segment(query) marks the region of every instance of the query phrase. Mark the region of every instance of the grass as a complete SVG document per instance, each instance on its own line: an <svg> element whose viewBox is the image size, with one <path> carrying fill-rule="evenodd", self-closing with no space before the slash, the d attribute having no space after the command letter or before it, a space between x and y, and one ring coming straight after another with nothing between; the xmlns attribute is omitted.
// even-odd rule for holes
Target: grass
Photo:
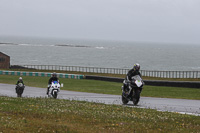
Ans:
<svg viewBox="0 0 200 133"><path fill-rule="evenodd" d="M60 78L61 83L64 83L64 87L61 89L66 90L77 91L84 92L99 93L106 94L110 94L121 95L121 89L122 83L108 82L104 81L90 80L80 79L82 80L72 79L68 79ZM171 87L151 86L149 86L145 85L143 91L142 90L141 96L152 97L174 98L193 99L195 99L200 100L200 89L191 88ZM46 88L47 86L48 81L49 77L37 77L23 76L23 79L26 86L30 86ZM16 84L18 77L19 76L4 75L0 75L0 83Z"/></svg>
<svg viewBox="0 0 200 133"><path fill-rule="evenodd" d="M161 132L192 132L196 133L200 131L200 116L195 116L185 115L176 113L162 112L150 109L143 109L126 107L126 106L109 105L94 103L75 101L64 100L60 99L24 98L0 97L0 132L45 132L87 132L87 133L102 132L108 133L113 132L146 132L150 133Z"/></svg>
<svg viewBox="0 0 200 133"><path fill-rule="evenodd" d="M155 110L149 109L132 108L119 105L108 105L97 103L93 103L76 101L72 101L60 99L34 98L22 98L0 97L0 132L15 132L19 133L24 132L73 132L85 132L89 133L98 132L103 132L107 133L114 132L146 132L150 133L159 132L192 132L196 133L200 131L200 116L194 116L168 112L160 112ZM121 95L121 87L122 83L108 82L105 81L68 79L60 78L60 80L64 85L64 90L78 91ZM145 86L142 93L142 96L159 97L181 98L192 99L196 99L200 100L199 93L200 95L200 89L187 88L171 87ZM26 86L30 86L46 88L49 77L35 77L23 76ZM19 76L4 75L0 75L0 83L15 84Z"/></svg>

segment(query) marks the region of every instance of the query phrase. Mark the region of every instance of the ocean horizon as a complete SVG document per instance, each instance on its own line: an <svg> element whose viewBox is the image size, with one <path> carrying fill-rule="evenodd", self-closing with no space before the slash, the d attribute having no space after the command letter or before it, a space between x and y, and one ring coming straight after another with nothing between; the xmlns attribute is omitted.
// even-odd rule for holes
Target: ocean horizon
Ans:
<svg viewBox="0 0 200 133"><path fill-rule="evenodd" d="M107 68L121 68L128 69L133 67L134 63L139 63L141 66L141 70L176 71L196 71L200 70L200 45L173 44L161 43L150 43L119 41L110 41L78 39L60 39L32 37L11 37L0 36L0 51L10 56L11 60L11 65L50 65L73 66L98 67Z"/></svg>

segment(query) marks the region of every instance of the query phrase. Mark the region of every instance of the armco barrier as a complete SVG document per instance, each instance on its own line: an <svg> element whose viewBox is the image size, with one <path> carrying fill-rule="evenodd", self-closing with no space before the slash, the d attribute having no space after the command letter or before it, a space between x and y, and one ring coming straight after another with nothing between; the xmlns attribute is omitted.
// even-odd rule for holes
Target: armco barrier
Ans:
<svg viewBox="0 0 200 133"><path fill-rule="evenodd" d="M122 83L124 79L120 78L110 77L96 76L90 76L86 75L85 78L86 79L98 80L105 81L118 82Z"/></svg>
<svg viewBox="0 0 200 133"><path fill-rule="evenodd" d="M192 82L186 81L161 81L155 80L157 81L151 80L144 80L145 84L146 85L157 86L161 86L176 87L180 87L195 88L199 88L200 90L200 82L194 82L190 81ZM85 79L90 79L97 80L106 81L117 82L122 83L124 79L122 78L109 77L93 76L87 76L86 74Z"/></svg>
<svg viewBox="0 0 200 133"><path fill-rule="evenodd" d="M74 66L69 66L51 65L11 65L10 68L13 69L26 69L43 70L51 70L68 71L83 72L96 73L100 73L115 74L119 74L126 75L127 73L130 69L126 68L127 69L119 68L108 68L92 67ZM200 71L167 71L149 70L140 70L141 74L142 75L147 77L151 77L168 78L200 78Z"/></svg>
<svg viewBox="0 0 200 133"><path fill-rule="evenodd" d="M37 72L30 72L16 71L0 71L0 75L9 75L24 76L34 76L47 77L51 77L52 73ZM60 78L64 78L79 79L83 79L84 77L84 75L69 74L59 73L57 73L57 76Z"/></svg>

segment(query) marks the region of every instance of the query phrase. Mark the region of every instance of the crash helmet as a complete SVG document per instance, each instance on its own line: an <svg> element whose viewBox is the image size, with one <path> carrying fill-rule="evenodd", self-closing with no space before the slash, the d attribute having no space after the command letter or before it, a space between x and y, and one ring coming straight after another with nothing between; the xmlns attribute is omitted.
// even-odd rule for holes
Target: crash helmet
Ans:
<svg viewBox="0 0 200 133"><path fill-rule="evenodd" d="M139 71L140 70L140 66L137 62L136 65L135 63L133 67L134 71Z"/></svg>
<svg viewBox="0 0 200 133"><path fill-rule="evenodd" d="M22 77L19 77L19 80L22 80Z"/></svg>
<svg viewBox="0 0 200 133"><path fill-rule="evenodd" d="M55 71L52 75L52 77L57 77L57 75Z"/></svg>

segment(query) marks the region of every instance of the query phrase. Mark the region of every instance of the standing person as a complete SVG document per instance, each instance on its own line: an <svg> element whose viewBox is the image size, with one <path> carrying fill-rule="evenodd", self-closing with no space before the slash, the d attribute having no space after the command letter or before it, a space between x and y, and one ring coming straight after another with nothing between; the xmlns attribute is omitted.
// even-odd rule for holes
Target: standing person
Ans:
<svg viewBox="0 0 200 133"><path fill-rule="evenodd" d="M15 89L17 94L17 88L19 83L22 83L24 86L24 83L22 77L19 77L19 78L16 84L16 88Z"/></svg>
<svg viewBox="0 0 200 133"><path fill-rule="evenodd" d="M47 92L46 94L48 95L50 86L53 81L58 81L59 83L59 78L58 80L57 75L55 71L52 75L53 76L49 79L48 83Z"/></svg>
<svg viewBox="0 0 200 133"><path fill-rule="evenodd" d="M140 66L137 62L136 64L134 64L133 68L129 70L127 74L123 83L123 90L125 90L126 92L127 88L127 80L128 82L131 81L131 78L136 75L139 75L141 78L141 75L139 71L140 70Z"/></svg>

